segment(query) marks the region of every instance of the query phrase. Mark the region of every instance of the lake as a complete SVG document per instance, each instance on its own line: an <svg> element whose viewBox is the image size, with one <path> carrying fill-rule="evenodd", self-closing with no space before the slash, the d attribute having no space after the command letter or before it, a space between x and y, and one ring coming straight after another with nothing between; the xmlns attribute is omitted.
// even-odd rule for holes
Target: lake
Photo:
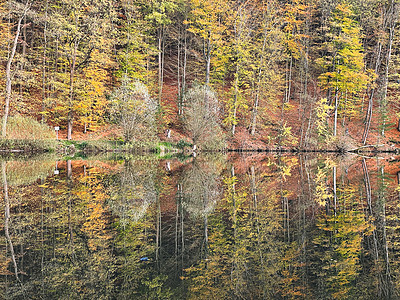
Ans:
<svg viewBox="0 0 400 300"><path fill-rule="evenodd" d="M104 156L64 161L50 156L27 160L17 159L1 162L2 213L0 255L0 299L298 299L394 299L400 295L400 194L399 181L400 161L398 157L327 156L320 154L291 156L257 153L237 154L200 154L197 158L185 157L163 159L153 156Z"/></svg>

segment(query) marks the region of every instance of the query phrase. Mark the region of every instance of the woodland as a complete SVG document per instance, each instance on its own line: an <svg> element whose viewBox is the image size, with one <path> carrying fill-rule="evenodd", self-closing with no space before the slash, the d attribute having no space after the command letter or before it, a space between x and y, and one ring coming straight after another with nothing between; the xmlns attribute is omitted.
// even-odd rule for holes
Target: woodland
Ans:
<svg viewBox="0 0 400 300"><path fill-rule="evenodd" d="M61 137L66 139L87 138L91 133L102 132L101 138L133 143L161 140L192 143L208 149L281 147L312 148L356 147L382 143L395 148L398 137L400 67L399 0L393 0L186 0L2 0L0 7L0 56L2 103L2 138L19 139L18 133L29 128L49 133L42 135L54 137L53 126L61 127Z"/></svg>

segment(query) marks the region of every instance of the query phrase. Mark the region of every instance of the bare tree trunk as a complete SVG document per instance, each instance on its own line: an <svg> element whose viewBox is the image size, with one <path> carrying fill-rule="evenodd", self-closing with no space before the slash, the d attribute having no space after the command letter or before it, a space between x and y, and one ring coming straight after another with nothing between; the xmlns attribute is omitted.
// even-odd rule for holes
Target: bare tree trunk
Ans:
<svg viewBox="0 0 400 300"><path fill-rule="evenodd" d="M211 59L211 41L208 39L207 38L204 42L204 54L206 62L206 68L205 85L208 86L209 86L210 81L210 77Z"/></svg>
<svg viewBox="0 0 400 300"><path fill-rule="evenodd" d="M72 56L72 60L70 68L70 100L69 98L70 104L69 102L68 120L67 139L70 140L72 139L72 135L73 115L73 107L74 87L74 79L76 64L76 60L78 44L78 40L74 42L74 47Z"/></svg>
<svg viewBox="0 0 400 300"><path fill-rule="evenodd" d="M337 136L337 127L338 111L339 100L338 95L338 89L337 87L335 94L335 100L334 117L334 136Z"/></svg>
<svg viewBox="0 0 400 300"><path fill-rule="evenodd" d="M47 53L47 27L48 7L48 0L46 0L45 11L45 15L44 34L43 32L44 38L43 58L43 62L42 69L43 67L42 74L42 111L41 122L44 123L45 119L44 114L46 106L46 73Z"/></svg>
<svg viewBox="0 0 400 300"><path fill-rule="evenodd" d="M233 113L232 128L232 135L235 135L236 125L237 109L238 95L239 73L238 75L239 69L239 65L236 65L235 83L234 92L234 98L233 109L234 109Z"/></svg>
<svg viewBox="0 0 400 300"><path fill-rule="evenodd" d="M164 67L163 69L164 61L164 29L163 25L159 28L158 39L158 71L159 91L159 105L161 105L162 94L163 88L163 80Z"/></svg>
<svg viewBox="0 0 400 300"><path fill-rule="evenodd" d="M183 94L186 90L186 77L187 59L187 39L186 28L184 31L184 57L183 61L182 80L182 89L181 94L182 92L181 105L181 114L185 113L184 112L184 104L185 106Z"/></svg>
<svg viewBox="0 0 400 300"><path fill-rule="evenodd" d="M385 76L384 81L384 92L382 101L384 105L386 105L386 101L388 88L388 84L389 66L391 58L392 48L394 39L394 35L395 27L398 17L398 10L397 6L396 9L392 0L390 6L390 17L389 40L389 45L387 53L386 64ZM383 123L381 135L384 136L385 134L385 120L384 118Z"/></svg>
<svg viewBox="0 0 400 300"><path fill-rule="evenodd" d="M22 35L22 42L21 40L22 48L22 52L20 60L20 73L22 76L23 78L26 62L26 53L27 37L26 25L27 27L26 19L26 14L23 19L23 23L21 28L22 32L21 37ZM24 90L23 89L23 85L20 81L19 86L19 94L21 98L23 95Z"/></svg>
<svg viewBox="0 0 400 300"><path fill-rule="evenodd" d="M262 66L264 62L264 53L266 45L267 39L267 34L265 31L264 36L263 45L261 53L260 61L259 62L258 77L256 89L256 93L254 105L252 113L251 136L255 134L258 111L259 103L260 88L262 71Z"/></svg>
<svg viewBox="0 0 400 300"><path fill-rule="evenodd" d="M373 99L375 91L375 88L372 88L369 98L368 107L365 120L366 120L365 126L362 139L362 143L365 145L367 140L371 123L372 117L373 103ZM378 74L379 70L380 63L381 65L381 59L382 45L379 41L378 46L378 50L376 62L375 67L375 74L379 75Z"/></svg>
<svg viewBox="0 0 400 300"><path fill-rule="evenodd" d="M294 56L290 55L289 72L289 74L287 76L287 86L285 96L285 103L288 103L290 99L291 94L291 90L292 74L293 61L293 57Z"/></svg>
<svg viewBox="0 0 400 300"><path fill-rule="evenodd" d="M256 126L257 116L258 112L259 100L259 92L257 91L255 98L254 106L253 109L252 114L251 131L251 135L253 135L255 134Z"/></svg>
<svg viewBox="0 0 400 300"><path fill-rule="evenodd" d="M180 36L180 32L179 30L177 41L177 78L178 96L178 115L181 115L182 96L181 81L181 76L180 72L181 66L181 45Z"/></svg>
<svg viewBox="0 0 400 300"><path fill-rule="evenodd" d="M11 67L14 59L19 38L21 31L22 22L30 6L30 1L28 0L25 5L24 11L19 19L17 24L17 28L13 42L13 44L10 55L7 62L6 71L6 87L5 106L2 127L2 137L5 138L7 129L7 121L9 114L12 89Z"/></svg>

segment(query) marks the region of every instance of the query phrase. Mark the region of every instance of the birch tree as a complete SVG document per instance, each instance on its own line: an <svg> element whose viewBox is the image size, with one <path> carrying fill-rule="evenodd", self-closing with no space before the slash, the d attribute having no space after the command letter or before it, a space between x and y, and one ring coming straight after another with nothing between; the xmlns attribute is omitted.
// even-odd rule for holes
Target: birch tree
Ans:
<svg viewBox="0 0 400 300"><path fill-rule="evenodd" d="M13 40L11 44L11 49L8 58L6 68L6 82L5 101L5 105L2 126L2 137L5 138L7 131L7 121L9 114L10 108L10 104L12 93L12 76L11 72L12 66L18 45L22 27L22 22L31 4L31 0L27 0L23 9L21 13L19 13L18 20L16 26L16 31L14 35Z"/></svg>

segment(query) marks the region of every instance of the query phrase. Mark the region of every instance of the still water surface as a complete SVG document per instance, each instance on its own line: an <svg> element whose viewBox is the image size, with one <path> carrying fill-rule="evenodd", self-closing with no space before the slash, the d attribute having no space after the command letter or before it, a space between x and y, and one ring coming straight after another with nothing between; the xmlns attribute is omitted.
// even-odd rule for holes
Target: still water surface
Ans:
<svg viewBox="0 0 400 300"><path fill-rule="evenodd" d="M166 160L150 157L138 157L106 159L100 158L56 162L50 159L23 161L1 161L2 211L0 254L0 299L397 299L400 292L400 196L399 181L400 161L393 157L378 158L311 156L275 156L258 154L244 156L218 155Z"/></svg>

